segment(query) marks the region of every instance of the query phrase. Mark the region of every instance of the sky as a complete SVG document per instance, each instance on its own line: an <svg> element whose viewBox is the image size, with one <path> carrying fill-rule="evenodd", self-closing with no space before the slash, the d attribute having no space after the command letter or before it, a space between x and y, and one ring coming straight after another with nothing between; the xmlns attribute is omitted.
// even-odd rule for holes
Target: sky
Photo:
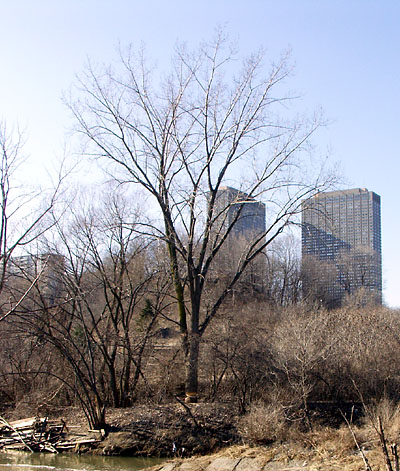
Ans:
<svg viewBox="0 0 400 471"><path fill-rule="evenodd" d="M400 307L400 251L397 244L400 234L400 178L400 163L396 141L400 134L400 3L396 0L299 0L171 0L167 3L163 0L0 0L0 119L6 122L9 128L17 125L25 131L26 141L25 150L34 163L34 173L44 168L51 169L62 155L72 150L71 131L73 123L70 113L63 102L76 78L83 70L88 59L95 63L108 64L116 58L119 45L145 46L150 57L164 65L178 40L194 46L213 35L216 28L222 26L232 38L236 40L243 55L263 47L271 60L278 59L283 51L291 49L294 72L288 87L302 96L301 107L306 113L321 108L329 124L318 135L316 144L323 154L329 151L331 161L337 163L344 181L342 188L364 187L379 194L382 199L382 238L384 301L389 307Z"/></svg>

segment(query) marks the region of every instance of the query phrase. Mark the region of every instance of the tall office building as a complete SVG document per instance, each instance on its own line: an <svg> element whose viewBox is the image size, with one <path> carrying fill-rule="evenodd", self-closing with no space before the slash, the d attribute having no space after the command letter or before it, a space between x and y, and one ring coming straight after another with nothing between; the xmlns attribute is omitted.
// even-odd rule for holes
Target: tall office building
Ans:
<svg viewBox="0 0 400 471"><path fill-rule="evenodd" d="M305 277L304 282L305 290L310 293L314 289L314 295L323 297L327 304L338 305L346 294L353 294L362 291L376 302L382 302L382 272L381 237L380 196L365 189L351 189L347 190L321 193L303 202L302 207L302 254Z"/></svg>
<svg viewBox="0 0 400 471"><path fill-rule="evenodd" d="M246 193L231 187L226 186L220 188L217 192L214 209L214 222L211 235L213 245L226 238L223 246L214 259L211 278L214 284L221 280L224 286L231 280L244 259L243 255L254 249L254 242L263 243L266 227L266 211L265 204L250 196ZM236 284L235 292L240 291L251 295L262 292L265 275L265 260L261 257L255 259L248 265L245 273L241 276L240 283ZM226 236L228 229L230 233Z"/></svg>
<svg viewBox="0 0 400 471"><path fill-rule="evenodd" d="M231 237L238 239L242 238L248 240L252 239L254 236L265 233L266 223L266 215L265 204L252 198L246 193L231 187L222 187L218 192L215 207L219 222L218 230L223 233L226 228L233 224L231 233Z"/></svg>

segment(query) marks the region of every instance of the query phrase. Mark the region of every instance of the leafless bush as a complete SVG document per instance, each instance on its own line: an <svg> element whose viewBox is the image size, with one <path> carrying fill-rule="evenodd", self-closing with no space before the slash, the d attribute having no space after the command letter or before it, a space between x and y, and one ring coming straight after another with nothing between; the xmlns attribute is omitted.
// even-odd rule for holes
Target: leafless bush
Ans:
<svg viewBox="0 0 400 471"><path fill-rule="evenodd" d="M246 440L256 443L264 444L279 440L286 440L298 432L295 422L290 423L285 415L285 410L283 406L279 404L271 404L265 405L257 404L253 404L248 414L243 417L239 424L239 431Z"/></svg>
<svg viewBox="0 0 400 471"><path fill-rule="evenodd" d="M255 302L242 305L237 302L225 307L227 312L211 326L201 353L201 375L207 398L213 400L234 398L242 402L245 409L253 400L271 401L277 394L283 403L300 406L307 412L308 404L317 401L358 402L360 391L367 401L372 398L379 399L385 395L395 401L399 401L400 361L393 353L398 349L400 339L397 334L400 330L400 321L395 312L376 306L349 306L340 310L328 311L314 306L300 305L282 308L272 307L264 302Z"/></svg>
<svg viewBox="0 0 400 471"><path fill-rule="evenodd" d="M359 308L349 308L330 313L331 321L328 335L334 337L333 352L326 376L332 390L335 386L337 398L358 399L360 392L368 402L371 398L377 400L385 396L395 401L400 399L399 393L400 363L398 356L392 354L398 349L399 341L397 334L400 327L400 320L394 311L374 306ZM357 385L356 390L353 385Z"/></svg>
<svg viewBox="0 0 400 471"><path fill-rule="evenodd" d="M211 327L205 340L202 352L201 375L206 391L209 400L234 400L238 406L240 411L244 412L250 403L263 397L271 384L270 376L271 366L270 337L274 314L264 305L260 303L248 303L244 305L231 305L226 307L226 311Z"/></svg>

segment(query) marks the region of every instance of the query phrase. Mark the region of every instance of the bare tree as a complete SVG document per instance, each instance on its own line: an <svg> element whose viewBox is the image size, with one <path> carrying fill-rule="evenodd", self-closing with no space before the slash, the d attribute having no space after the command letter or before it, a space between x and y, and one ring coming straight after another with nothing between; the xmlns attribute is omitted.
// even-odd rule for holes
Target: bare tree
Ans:
<svg viewBox="0 0 400 471"><path fill-rule="evenodd" d="M338 307L344 304L364 305L372 303L381 304L381 296L378 288L379 270L380 263L378 259L379 255L367 246L359 246L354 248L342 250L330 260L321 260L317 257L312 255L303 256L302 263L302 285L304 298L309 302L314 302L332 308Z"/></svg>
<svg viewBox="0 0 400 471"><path fill-rule="evenodd" d="M184 46L178 47L173 57L171 73L155 85L156 71L147 65L143 54L121 53L121 69L115 72L109 68L99 72L89 66L79 83L80 99L71 104L79 129L89 140L88 154L99 158L109 173L120 182L140 185L147 195L149 204L158 210L160 220L150 225L143 225L143 230L164 241L168 249L171 277L174 287L186 366L186 394L195 401L198 393L198 367L200 339L222 304L253 260L282 232L299 210L301 200L326 187L329 179L310 157L308 142L320 124L318 120L305 121L280 119L277 114L289 101L280 88L289 73L287 55L271 67L270 73L266 75L261 52L244 59L239 69L236 56L221 32L211 44L203 44L198 51L187 51ZM261 200L267 205L268 220L265 228L254 232L245 245L231 275L212 303L203 303L204 288L211 275L211 269L220 251L235 234L235 226L246 211L246 204ZM236 186L238 198L221 204L218 197L225 185Z"/></svg>
<svg viewBox="0 0 400 471"><path fill-rule="evenodd" d="M338 270L334 261L330 260L321 261L318 257L311 255L302 256L301 276L302 282L302 289L303 299L310 304L316 304L320 306L325 306L331 308L337 307L340 303L340 298L337 293L338 287Z"/></svg>
<svg viewBox="0 0 400 471"><path fill-rule="evenodd" d="M267 270L266 274L265 287L267 298L274 303L282 306L295 304L301 300L302 285L301 282L301 258L298 241L291 235L286 236L276 240L269 246L265 253Z"/></svg>
<svg viewBox="0 0 400 471"><path fill-rule="evenodd" d="M152 260L149 239L137 234L136 227L137 212L117 192L104 202L98 198L86 205L78 200L68 216L61 222L56 215L54 229L42 244L50 258L60 261L52 266L53 276L60 286L57 294L49 295L49 283L36 282L28 297L14 309L13 326L26 337L35 338L39 344L49 346L56 352L63 369L59 370L57 362L41 374L56 376L79 401L91 427L102 428L105 424L105 408L109 405L116 407L131 405L138 383L142 379L144 358L148 353L148 345L153 337L162 299L151 286L157 269ZM37 273L31 270L21 271L19 280L30 286ZM19 301L19 292L14 285L10 293L10 300ZM20 291L25 291L22 283Z"/></svg>
<svg viewBox="0 0 400 471"><path fill-rule="evenodd" d="M273 315L267 310L268 306L263 302L247 302L232 306L226 305L211 325L204 336L203 345L203 359L200 370L200 376L209 380L210 400L215 400L223 397L225 401L228 398L237 403L240 413L244 413L247 407L253 402L265 395L271 378L270 371L272 367L270 341L269 337L273 331Z"/></svg>
<svg viewBox="0 0 400 471"><path fill-rule="evenodd" d="M381 297L377 285L375 272L379 270L380 263L378 259L379 255L369 247L360 245L350 250L340 253L336 261L339 273L338 277L338 281L347 297L348 298L358 298L358 302L369 303L381 303Z"/></svg>
<svg viewBox="0 0 400 471"><path fill-rule="evenodd" d="M30 188L19 181L18 174L27 162L22 152L24 142L22 133L9 131L4 123L0 123L0 294L4 287L11 258L15 252L27 247L50 227L45 222L46 217L54 207L63 178L59 178L55 188L49 194L46 201L43 197L43 190ZM2 309L0 321L11 313L6 312Z"/></svg>

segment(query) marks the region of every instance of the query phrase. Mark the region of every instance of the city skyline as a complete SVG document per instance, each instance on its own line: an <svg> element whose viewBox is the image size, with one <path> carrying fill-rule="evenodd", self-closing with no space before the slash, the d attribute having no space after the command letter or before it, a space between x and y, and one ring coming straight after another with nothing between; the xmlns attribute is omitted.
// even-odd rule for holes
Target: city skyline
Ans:
<svg viewBox="0 0 400 471"><path fill-rule="evenodd" d="M131 44L138 49L142 43L152 65L158 65L161 71L168 68L170 54L179 40L190 47L212 38L217 27L222 25L242 56L264 49L266 68L291 50L292 71L283 85L289 96L302 98L287 102L287 106L293 106L303 118L322 109L327 126L321 128L313 143L321 159L336 163L342 178L341 186L374 188L384 201L382 209L382 236L384 301L391 307L400 307L400 254L396 247L400 221L395 216L397 209L397 179L400 163L392 144L399 131L400 91L396 80L399 64L396 60L400 34L398 23L400 4L394 1L376 2L357 0L330 2L283 0L279 2L251 0L245 4L236 0L230 1L193 3L176 0L172 9L169 3L152 0L140 4L121 0L110 2L88 0L84 2L54 2L47 0L37 2L21 1L4 3L0 23L3 73L0 77L1 120L5 120L9 128L19 128L25 131L24 153L33 161L24 173L28 183L39 181L42 185L48 174L54 176L55 160L78 155L83 143L76 137L70 113L66 106L76 75L80 75L89 61L95 69L102 64L113 66L121 48L125 50ZM92 168L78 175L85 185L96 180L97 172Z"/></svg>

